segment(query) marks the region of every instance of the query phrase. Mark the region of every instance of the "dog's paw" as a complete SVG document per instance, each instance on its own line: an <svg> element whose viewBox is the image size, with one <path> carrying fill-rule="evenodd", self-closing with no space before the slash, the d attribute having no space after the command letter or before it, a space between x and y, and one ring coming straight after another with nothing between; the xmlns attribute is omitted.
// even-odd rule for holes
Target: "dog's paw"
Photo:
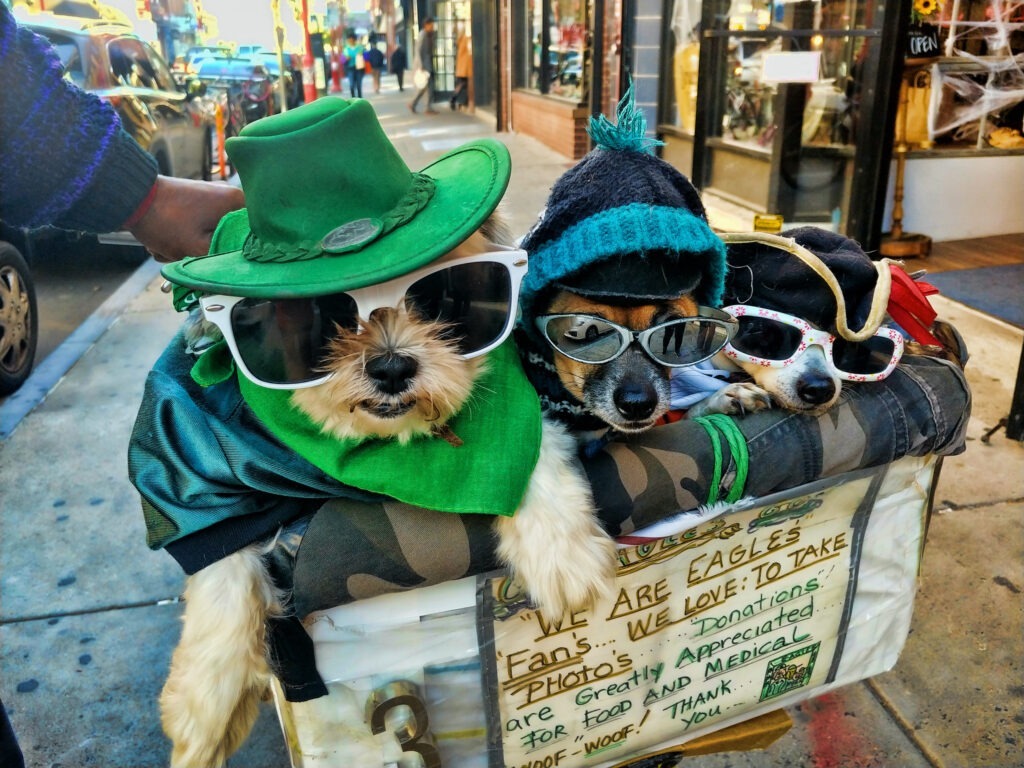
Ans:
<svg viewBox="0 0 1024 768"><path fill-rule="evenodd" d="M531 512L521 509L514 518L503 518L499 526L500 549L516 580L529 595L533 604L548 620L555 621L568 613L585 609L610 593L614 582L617 562L615 544L593 518L586 524L556 525L557 530L546 529L551 535L544 535L528 519Z"/></svg>
<svg viewBox="0 0 1024 768"><path fill-rule="evenodd" d="M716 413L731 415L742 415L772 408L772 402L768 392L755 384L746 382L741 382L728 385L694 406L689 411L690 418Z"/></svg>
<svg viewBox="0 0 1024 768"><path fill-rule="evenodd" d="M597 521L589 485L575 463L576 442L563 428L545 420L540 455L523 500L514 516L497 518L498 556L509 566L516 580L526 589L537 608L548 618L556 620L566 612L586 608L612 590L617 562L615 544Z"/></svg>

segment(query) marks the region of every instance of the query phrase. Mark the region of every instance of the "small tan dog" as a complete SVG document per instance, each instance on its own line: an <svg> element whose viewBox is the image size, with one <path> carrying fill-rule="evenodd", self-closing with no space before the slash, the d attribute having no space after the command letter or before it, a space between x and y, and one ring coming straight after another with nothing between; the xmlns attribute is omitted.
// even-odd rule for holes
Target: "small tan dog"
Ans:
<svg viewBox="0 0 1024 768"><path fill-rule="evenodd" d="M275 588L263 557L270 545L256 544L230 555L191 576L186 586L184 627L160 701L164 728L173 741L172 766L219 766L245 741L258 712L259 701L267 696L270 679L264 628L267 618L282 614L285 599ZM383 438L403 442L438 435L442 426L465 405L487 364L487 356L463 358L442 324L424 319L402 304L373 309L355 331L339 328L329 343L326 367L331 375L323 384L295 390L290 401L319 424L325 434L345 439ZM615 547L594 516L589 486L573 464L577 444L561 426L543 422L540 455L521 504L512 517L495 517L499 554L544 613L552 618L586 606L609 589L614 579ZM431 267L496 249L480 232ZM525 268L525 253L516 253ZM206 305L207 317L217 314Z"/></svg>
<svg viewBox="0 0 1024 768"><path fill-rule="evenodd" d="M733 332L736 322L716 309L722 297L726 268L725 245L710 227L700 195L689 179L653 151L658 142L648 136L644 113L636 106L631 85L618 105L616 125L603 116L591 120L588 131L596 147L555 182L543 213L522 243L530 255L530 270L521 288L522 332L517 336L527 372L548 411L588 441L585 451L592 450L610 431L635 435L655 425L671 406L671 369L692 366L718 352Z"/></svg>
<svg viewBox="0 0 1024 768"><path fill-rule="evenodd" d="M741 371L754 381L730 384L689 409L690 418L708 413L740 414L775 406L816 417L828 411L840 401L845 383L879 382L891 374L901 359L905 345L900 331L884 324L892 277L888 263L872 261L854 241L824 230L804 226L781 236L759 233L723 235L729 246L730 263L724 311L738 320L737 333L712 362L722 370ZM923 293L918 299L928 306Z"/></svg>
<svg viewBox="0 0 1024 768"><path fill-rule="evenodd" d="M692 293L658 301L636 302L581 295L567 290L559 290L552 298L546 312L538 318L539 329L555 350L553 365L563 386L588 412L613 429L623 434L636 434L651 428L670 408L671 393L670 380L672 368L692 365L716 352L727 340L734 324L729 317L716 310L699 306ZM618 355L607 360L617 349L621 349ZM628 330L628 337L618 329Z"/></svg>

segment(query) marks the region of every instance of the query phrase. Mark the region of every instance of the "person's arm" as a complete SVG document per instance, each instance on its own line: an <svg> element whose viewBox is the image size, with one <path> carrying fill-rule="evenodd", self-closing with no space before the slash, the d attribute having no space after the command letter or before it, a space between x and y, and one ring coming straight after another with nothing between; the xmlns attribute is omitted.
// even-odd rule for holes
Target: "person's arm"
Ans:
<svg viewBox="0 0 1024 768"><path fill-rule="evenodd" d="M245 206L242 189L226 184L158 176L150 193L123 226L137 238L157 260L166 263L190 256L207 254L213 232L221 218L227 213Z"/></svg>
<svg viewBox="0 0 1024 768"><path fill-rule="evenodd" d="M60 59L46 40L17 25L9 9L0 3L0 72L5 83L19 85L0 88L0 213L0 217L9 224L31 228L47 225L68 229L99 232L117 229L136 209L152 188L158 172L155 160L122 130L118 117L110 106L65 80Z"/></svg>
<svg viewBox="0 0 1024 768"><path fill-rule="evenodd" d="M127 229L163 262L206 253L214 226L224 214L245 205L242 191L232 186L158 176L156 161L122 129L118 115L109 105L65 80L59 58L46 40L18 26L9 9L0 2L0 74L6 83L20 83L20 87L0 87L0 216L8 225L30 228L45 226L96 233Z"/></svg>

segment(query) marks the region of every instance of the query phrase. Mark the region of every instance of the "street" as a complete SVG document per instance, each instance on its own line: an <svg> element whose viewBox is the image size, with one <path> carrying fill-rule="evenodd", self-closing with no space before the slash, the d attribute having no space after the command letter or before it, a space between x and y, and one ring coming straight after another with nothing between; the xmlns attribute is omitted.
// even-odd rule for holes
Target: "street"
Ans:
<svg viewBox="0 0 1024 768"><path fill-rule="evenodd" d="M42 244L32 255L31 267L37 295L39 318L39 337L35 360L36 367L52 352L146 260L147 255L141 247L98 244L83 240L78 242L58 242Z"/></svg>

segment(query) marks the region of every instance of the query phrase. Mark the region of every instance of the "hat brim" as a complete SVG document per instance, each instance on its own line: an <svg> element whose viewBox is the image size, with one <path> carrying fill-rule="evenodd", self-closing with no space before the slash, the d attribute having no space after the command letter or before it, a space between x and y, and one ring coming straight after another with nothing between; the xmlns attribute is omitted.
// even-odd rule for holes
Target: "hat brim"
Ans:
<svg viewBox="0 0 1024 768"><path fill-rule="evenodd" d="M258 262L247 259L242 252L242 246L249 233L248 220L244 210L227 215L215 234L210 254L165 265L161 274L173 283L206 293L263 298L302 297L342 292L389 280L428 264L454 248L480 227L497 206L506 191L511 171L511 160L506 146L494 139L480 139L461 146L445 154L420 172L434 179L434 193L427 205L409 222L380 237L357 251L335 255L327 254L303 261L277 262Z"/></svg>

